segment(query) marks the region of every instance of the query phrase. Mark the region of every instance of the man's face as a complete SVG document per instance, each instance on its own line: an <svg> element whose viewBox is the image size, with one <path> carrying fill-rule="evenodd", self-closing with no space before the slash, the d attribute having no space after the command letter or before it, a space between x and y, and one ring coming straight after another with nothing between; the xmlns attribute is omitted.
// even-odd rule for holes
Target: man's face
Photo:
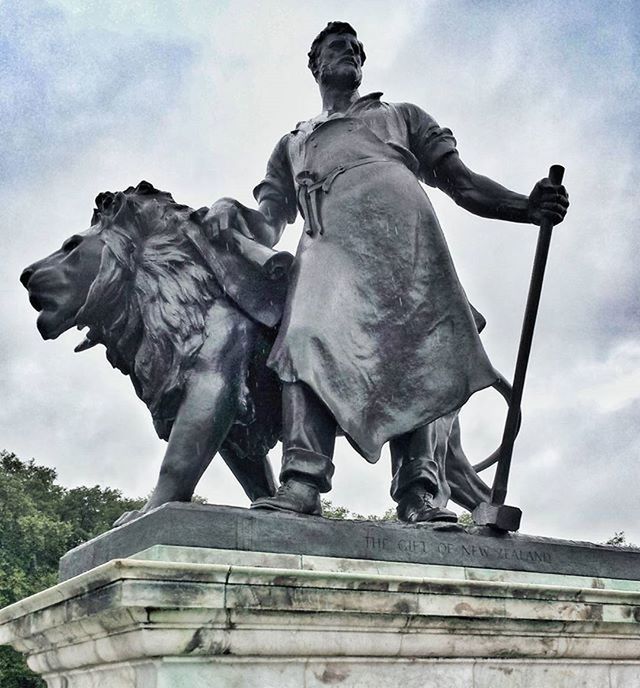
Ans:
<svg viewBox="0 0 640 688"><path fill-rule="evenodd" d="M358 41L356 37L350 34L329 34L323 40L320 46L318 61L318 83L323 85L354 89L360 85L362 78L362 65Z"/></svg>

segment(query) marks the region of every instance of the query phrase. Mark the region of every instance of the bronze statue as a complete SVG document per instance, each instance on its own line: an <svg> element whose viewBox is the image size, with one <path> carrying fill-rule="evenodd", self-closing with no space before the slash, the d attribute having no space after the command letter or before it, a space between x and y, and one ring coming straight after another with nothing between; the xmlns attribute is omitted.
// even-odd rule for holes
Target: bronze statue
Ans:
<svg viewBox="0 0 640 688"><path fill-rule="evenodd" d="M169 501L190 501L198 481L217 450L251 499L272 495L276 489L266 454L281 435L281 381L264 365L281 317L292 256L284 252L277 253L232 232L231 241L206 239L201 227L207 208L194 211L173 201L171 195L143 182L120 193L100 193L89 229L68 238L59 250L23 270L21 278L39 315L38 328L44 339L53 339L74 326L88 329L76 352L102 344L112 365L130 377L137 393L150 410L158 437L169 442L155 490L141 511L122 514L117 526ZM431 453L446 452L446 476L441 474L443 507L449 497L469 510L488 499L488 488L472 468L461 448L457 418L450 416L429 425L421 440L431 444ZM421 474L445 463L444 459L417 467ZM410 520L408 503L402 519ZM394 471L400 469L394 452ZM395 477L394 492L401 482Z"/></svg>
<svg viewBox="0 0 640 688"><path fill-rule="evenodd" d="M43 338L54 338L73 326L90 328L78 351L102 343L113 366L130 376L137 394L148 405L158 435L169 442L156 487L142 511L122 516L120 524L168 501L188 501L215 452L219 452L257 508L321 514L320 494L331 489L335 435L342 432L369 463L377 461L383 444L390 441L393 477L391 491L401 521L411 522L452 521L457 517L445 507L450 498L471 511L490 501L491 493L461 449L458 411L473 392L494 385L505 397L508 385L490 364L478 336L485 319L470 305L459 282L434 211L420 181L444 191L463 207L481 216L535 224L562 221L569 203L565 188L544 178L527 198L469 170L460 159L452 133L415 105L385 103L378 92L359 97L364 50L350 24L332 21L312 43L308 64L319 85L324 107L320 115L299 124L279 141L268 163L266 177L253 191L260 208L255 211L230 198L222 198L209 209L191 210L145 182L118 194L100 193L90 228L68 239L59 251L27 268L21 278L39 315L38 326ZM300 210L305 222L296 258L271 249ZM277 493L266 455L280 437L283 443L283 461Z"/></svg>
<svg viewBox="0 0 640 688"><path fill-rule="evenodd" d="M202 223L214 235L235 226L266 246L273 246L300 209L306 223L295 261L282 324L267 363L283 381L283 461L277 495L256 500L253 507L320 514L320 493L330 490L336 429L341 428L355 448L370 462L377 462L382 445L390 440L399 484L393 495L398 502L400 516L412 521L451 520L455 517L443 508L442 481L446 451L433 452L439 438L433 423L454 415L473 393L496 383L499 377L489 362L478 336L478 323L457 277L435 213L419 181L444 191L459 205L479 216L538 225L545 216L555 224L562 221L569 203L565 189L543 178L526 197L469 170L459 157L454 136L415 104L382 102L380 92L359 96L365 52L353 28L345 22L332 22L315 38L309 53L309 67L319 86L323 112L297 126L278 142L269 161L265 178L254 190L259 212L226 198L219 200Z"/></svg>

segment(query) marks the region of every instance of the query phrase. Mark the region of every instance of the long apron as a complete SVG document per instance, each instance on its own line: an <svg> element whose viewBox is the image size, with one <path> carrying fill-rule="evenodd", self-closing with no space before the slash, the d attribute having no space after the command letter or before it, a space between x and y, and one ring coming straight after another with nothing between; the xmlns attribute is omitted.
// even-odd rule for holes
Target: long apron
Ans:
<svg viewBox="0 0 640 688"><path fill-rule="evenodd" d="M314 130L303 143L304 169L295 176L306 226L295 258L282 324L267 364L286 382L303 381L315 391L360 453L371 463L377 461L384 443L461 407L474 392L491 385L498 378L482 346L468 301L459 281L433 207L414 173L407 167L407 156L398 148L384 142L358 118L345 117L329 120Z"/></svg>

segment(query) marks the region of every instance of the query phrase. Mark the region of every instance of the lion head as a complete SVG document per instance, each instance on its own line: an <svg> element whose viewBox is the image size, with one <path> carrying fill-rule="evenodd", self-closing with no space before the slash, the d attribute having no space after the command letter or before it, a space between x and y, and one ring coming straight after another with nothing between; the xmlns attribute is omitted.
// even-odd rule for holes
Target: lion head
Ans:
<svg viewBox="0 0 640 688"><path fill-rule="evenodd" d="M137 394L149 408L159 435L166 440L182 396L186 373L202 345L206 312L221 294L220 287L183 231L186 223L190 223L191 208L174 203L173 197L144 181L119 193L104 192L98 195L90 227L66 240L59 250L26 268L20 279L28 290L31 304L39 311L37 326L43 338L52 340L74 326L88 329L85 339L75 350L82 350L99 343L104 344L109 362L131 378Z"/></svg>

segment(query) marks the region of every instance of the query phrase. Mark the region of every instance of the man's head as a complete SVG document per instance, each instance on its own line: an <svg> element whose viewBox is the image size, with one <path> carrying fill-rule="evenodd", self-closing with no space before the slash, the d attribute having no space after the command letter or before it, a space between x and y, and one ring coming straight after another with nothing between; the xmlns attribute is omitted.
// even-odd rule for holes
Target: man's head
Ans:
<svg viewBox="0 0 640 688"><path fill-rule="evenodd" d="M329 22L326 27L314 40L308 54L309 60L308 65L314 77L319 84L330 84L344 87L357 88L360 84L362 77L362 66L366 58L362 43L358 40L356 32L351 25L345 22Z"/></svg>

